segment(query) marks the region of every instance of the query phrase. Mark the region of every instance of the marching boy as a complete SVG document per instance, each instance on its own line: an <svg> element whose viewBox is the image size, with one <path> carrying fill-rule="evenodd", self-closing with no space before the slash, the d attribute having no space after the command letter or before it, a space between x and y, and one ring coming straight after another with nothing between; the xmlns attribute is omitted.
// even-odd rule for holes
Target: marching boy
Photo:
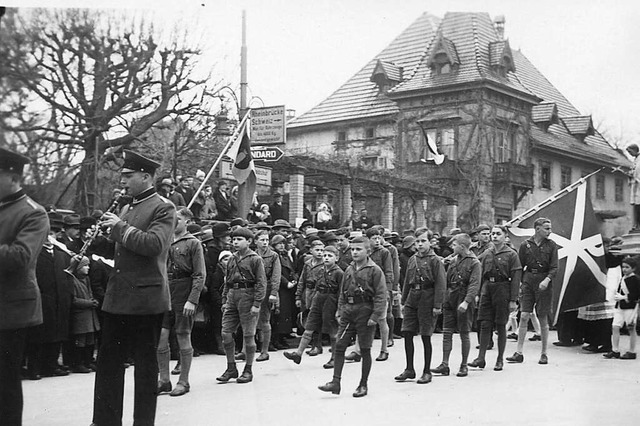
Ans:
<svg viewBox="0 0 640 426"><path fill-rule="evenodd" d="M368 256L369 242L365 237L355 237L351 243L351 249L354 262L345 271L339 292L338 307L339 328L335 348L335 360L333 380L318 388L323 391L339 394L341 390L341 377L345 359L345 351L353 337L357 336L360 342L362 361L362 372L359 385L353 395L355 397L362 397L368 394L367 383L372 361L371 354L371 349L376 325L385 313L387 294L387 288L383 272Z"/></svg>
<svg viewBox="0 0 640 426"><path fill-rule="evenodd" d="M298 365L301 361L301 356L304 350L311 341L314 332L329 333L332 351L332 356L328 363L322 365L326 369L334 368L334 359L336 336L338 325L336 318L339 286L343 278L343 271L336 263L339 256L338 250L334 246L329 246L324 248L323 257L323 273L316 285L316 295L313 299L309 314L306 319L305 330L297 350L292 352L284 352L285 357L292 360Z"/></svg>

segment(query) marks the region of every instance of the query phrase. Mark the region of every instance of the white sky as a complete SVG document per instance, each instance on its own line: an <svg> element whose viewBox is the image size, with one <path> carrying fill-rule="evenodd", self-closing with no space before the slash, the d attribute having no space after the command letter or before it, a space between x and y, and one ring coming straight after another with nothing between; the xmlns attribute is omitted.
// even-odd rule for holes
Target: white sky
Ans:
<svg viewBox="0 0 640 426"><path fill-rule="evenodd" d="M173 20L184 26L204 32L206 41L206 61L216 65L217 76L235 88L239 87L241 11L247 11L249 76L250 96L258 96L268 105L284 104L301 114L327 97L378 53L425 11L443 18L446 11L485 11L493 17L503 14L506 18L506 35L513 49L520 49L547 78L584 114L592 114L597 127L628 142L640 139L640 54L640 2L629 0L570 0L504 1L334 0L299 1L290 0L182 1L154 0L0 0L6 6L55 6L153 8L152 16L161 24Z"/></svg>

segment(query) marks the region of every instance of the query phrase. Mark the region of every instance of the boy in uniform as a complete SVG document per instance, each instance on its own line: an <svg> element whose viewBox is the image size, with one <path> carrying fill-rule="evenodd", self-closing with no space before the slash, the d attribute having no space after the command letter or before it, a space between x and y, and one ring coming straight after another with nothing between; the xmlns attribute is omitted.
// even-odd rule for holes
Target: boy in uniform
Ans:
<svg viewBox="0 0 640 426"><path fill-rule="evenodd" d="M323 273L323 259L324 245L321 240L316 237L310 243L310 250L311 258L305 261L298 282L296 292L296 305L302 313L303 323L305 322L312 304L313 299L316 293L316 284L320 279ZM321 341L321 336L317 334L315 336L313 347L308 353L312 357L322 353Z"/></svg>
<svg viewBox="0 0 640 426"><path fill-rule="evenodd" d="M204 284L206 273L203 247L200 241L185 229L193 217L190 210L185 207L177 212L177 224L175 230L175 236L169 252L169 282L172 310L164 314L157 354L160 379L158 385L158 393L169 392L171 396L181 396L190 391L189 378L190 368L193 356L193 349L191 343L191 333L194 323L194 315ZM169 336L172 328L174 328L180 350L180 376L176 387L172 391L169 373L170 352L169 345Z"/></svg>
<svg viewBox="0 0 640 426"><path fill-rule="evenodd" d="M341 390L341 378L345 357L345 351L352 339L357 335L360 342L362 357L362 372L359 385L353 395L355 397L362 397L368 394L367 383L372 361L371 356L371 349L376 325L384 315L386 308L387 289L383 272L368 256L368 242L366 238L358 237L351 241L351 248L354 261L345 271L339 292L337 317L339 318L339 327L335 349L335 356L333 380L318 388L323 391L339 394Z"/></svg>
<svg viewBox="0 0 640 426"><path fill-rule="evenodd" d="M455 255L447 271L447 288L443 310L443 362L431 372L449 376L449 357L452 350L453 333L457 329L460 335L462 351L462 360L457 377L464 377L468 375L467 361L470 350L470 343L469 334L473 317L475 298L478 293L481 277L481 265L477 258L470 250L471 240L468 234L456 234L453 239L451 245Z"/></svg>
<svg viewBox="0 0 640 426"><path fill-rule="evenodd" d="M266 293L261 306L257 328L261 331L261 343L262 341L261 353L256 360L258 362L265 361L269 359L268 349L270 344L272 332L271 323L271 310L279 306L279 299L278 295L281 277L281 264L279 255L269 247L269 233L265 229L257 232L255 237L257 250L258 255L262 258L265 269L267 284Z"/></svg>
<svg viewBox="0 0 640 426"><path fill-rule="evenodd" d="M252 232L246 228L240 227L232 231L233 245L236 252L228 263L226 280L223 295L223 321L222 328L223 342L228 364L227 369L217 380L221 382L227 382L233 378L237 378L237 383L247 383L253 381L252 366L256 352L255 335L259 312L266 290L266 276L263 262L259 255L249 248L253 238ZM240 324L242 327L246 352L246 364L242 374L239 378L235 361L233 333L237 330Z"/></svg>
<svg viewBox="0 0 640 426"><path fill-rule="evenodd" d="M401 301L404 308L404 318L402 326L402 331L405 341L406 369L394 379L400 382L416 377L413 361L414 357L414 336L419 333L423 342L425 363L422 376L418 379L417 384L425 384L431 382L432 378L430 367L432 352L431 336L434 330L437 317L442 311L442 306L446 285L446 276L443 263L431 248L430 241L433 233L426 228L418 228L415 241L417 253L409 259L406 272Z"/></svg>

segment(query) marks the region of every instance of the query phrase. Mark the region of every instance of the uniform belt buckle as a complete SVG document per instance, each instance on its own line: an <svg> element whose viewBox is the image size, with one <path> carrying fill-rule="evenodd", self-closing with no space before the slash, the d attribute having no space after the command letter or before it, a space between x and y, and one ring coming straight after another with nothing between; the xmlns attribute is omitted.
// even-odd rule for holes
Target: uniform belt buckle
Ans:
<svg viewBox="0 0 640 426"><path fill-rule="evenodd" d="M495 279L495 277L491 277L490 276L489 281L493 283L493 282L497 281Z"/></svg>
<svg viewBox="0 0 640 426"><path fill-rule="evenodd" d="M414 284L413 287L413 289L418 290L419 290L423 287L419 284Z"/></svg>
<svg viewBox="0 0 640 426"><path fill-rule="evenodd" d="M347 300L349 304L354 304L355 302L355 301L353 296L349 296L348 295Z"/></svg>

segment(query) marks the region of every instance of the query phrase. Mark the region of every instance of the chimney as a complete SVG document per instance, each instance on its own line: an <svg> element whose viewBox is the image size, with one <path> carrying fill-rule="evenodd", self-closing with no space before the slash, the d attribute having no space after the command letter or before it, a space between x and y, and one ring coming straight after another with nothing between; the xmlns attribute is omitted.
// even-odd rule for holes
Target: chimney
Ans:
<svg viewBox="0 0 640 426"><path fill-rule="evenodd" d="M494 18L494 27L497 33L499 40L504 40L505 19L504 15L499 15Z"/></svg>

